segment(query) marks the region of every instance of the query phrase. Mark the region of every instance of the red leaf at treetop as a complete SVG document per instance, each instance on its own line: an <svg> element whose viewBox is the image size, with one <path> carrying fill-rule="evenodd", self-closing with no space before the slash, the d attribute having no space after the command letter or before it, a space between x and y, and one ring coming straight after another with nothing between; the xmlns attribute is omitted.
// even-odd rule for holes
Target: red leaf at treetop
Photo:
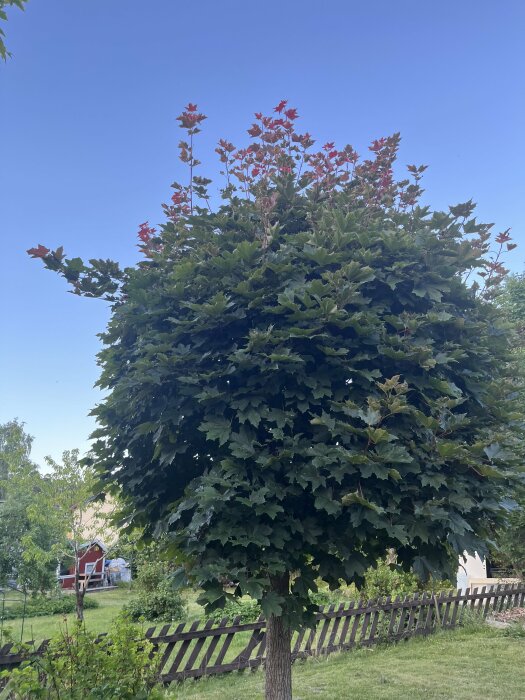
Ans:
<svg viewBox="0 0 525 700"><path fill-rule="evenodd" d="M50 251L50 249L40 244L35 248L31 248L26 251L31 257L36 258L44 258Z"/></svg>
<svg viewBox="0 0 525 700"><path fill-rule="evenodd" d="M511 237L507 230L503 232L499 233L495 240L498 244L502 244L507 242L511 240Z"/></svg>

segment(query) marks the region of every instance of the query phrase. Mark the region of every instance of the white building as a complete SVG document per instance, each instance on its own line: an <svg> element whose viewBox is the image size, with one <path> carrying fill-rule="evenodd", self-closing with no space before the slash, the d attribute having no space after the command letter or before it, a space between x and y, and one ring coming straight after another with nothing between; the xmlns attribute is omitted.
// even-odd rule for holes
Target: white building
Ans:
<svg viewBox="0 0 525 700"><path fill-rule="evenodd" d="M480 588L484 586L494 586L502 584L519 583L521 579L509 577L499 578L491 578L487 577L487 568L486 559L481 559L477 552L474 557L466 553L459 559L459 566L457 574L457 588L464 591L467 588Z"/></svg>
<svg viewBox="0 0 525 700"><path fill-rule="evenodd" d="M472 587L472 580L487 579L487 568L485 559L481 559L477 553L473 557L465 552L463 556L459 558L459 566L457 574L457 588L463 590Z"/></svg>

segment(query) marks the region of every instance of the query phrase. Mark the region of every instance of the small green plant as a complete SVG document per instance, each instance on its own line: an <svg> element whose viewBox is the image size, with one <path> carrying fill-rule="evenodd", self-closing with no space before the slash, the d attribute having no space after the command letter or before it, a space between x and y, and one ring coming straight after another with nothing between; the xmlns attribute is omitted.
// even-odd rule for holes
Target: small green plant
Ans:
<svg viewBox="0 0 525 700"><path fill-rule="evenodd" d="M0 678L9 679L6 689L7 697L13 700L29 700L35 698L44 698L48 700L60 700L66 697L70 700L138 700L144 698L155 700L164 697L159 687L158 657L151 654L154 645L144 639L137 627L125 616L116 621L106 637L97 637L77 621L71 630L65 625L58 636L53 639L42 657L31 657L31 646L22 644L18 650L28 658L18 669L0 674Z"/></svg>
<svg viewBox="0 0 525 700"><path fill-rule="evenodd" d="M517 639L525 639L525 623L516 621L511 623L508 627L504 628L503 631L504 636L505 636Z"/></svg>
<svg viewBox="0 0 525 700"><path fill-rule="evenodd" d="M476 633L486 628L486 622L482 611L474 610L470 607L464 606L460 613L459 624L465 631Z"/></svg>

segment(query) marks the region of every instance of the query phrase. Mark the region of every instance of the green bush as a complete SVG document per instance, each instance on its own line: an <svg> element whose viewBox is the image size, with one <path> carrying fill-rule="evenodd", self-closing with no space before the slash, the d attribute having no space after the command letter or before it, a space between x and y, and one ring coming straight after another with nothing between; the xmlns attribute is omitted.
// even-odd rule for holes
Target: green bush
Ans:
<svg viewBox="0 0 525 700"><path fill-rule="evenodd" d="M310 602L318 606L328 606L334 604L339 604L343 602L347 602L356 598L353 596L349 598L345 591L342 589L331 590L325 587L321 587L317 592L310 592L309 595Z"/></svg>
<svg viewBox="0 0 525 700"><path fill-rule="evenodd" d="M76 600L74 595L64 595L57 597L49 597L40 596L28 599L25 608L23 603L18 603L14 605L6 607L3 612L3 619L10 620L22 617L34 617L50 615L74 613L76 606ZM84 599L84 609L100 607L98 601L93 598L86 595ZM0 619L2 616L2 612L0 609Z"/></svg>
<svg viewBox="0 0 525 700"><path fill-rule="evenodd" d="M389 564L386 559L380 559L375 567L368 568L365 574L365 583L359 591L359 597L368 600L388 596L392 597L409 595L418 592L426 591L431 592L448 591L455 587L448 581L440 581L432 579L423 584L414 573L405 571L395 564Z"/></svg>
<svg viewBox="0 0 525 700"><path fill-rule="evenodd" d="M335 602L333 593L327 589L322 588L316 592L309 592L309 598L312 603L318 606L324 606L329 605Z"/></svg>
<svg viewBox="0 0 525 700"><path fill-rule="evenodd" d="M172 587L170 575L170 567L169 563L158 558L144 558L139 564L137 576L134 585L138 593L137 597L132 600L123 607L124 612L130 616L131 620L136 621L143 619L150 621L169 622L180 619L185 616L186 606L179 592Z"/></svg>
<svg viewBox="0 0 525 700"><path fill-rule="evenodd" d="M256 621L259 617L261 613L261 607L255 600L248 598L243 598L234 600L228 600L223 608L215 609L210 617L218 624L224 618L228 618L229 623L237 617L240 617L240 623L246 623Z"/></svg>
<svg viewBox="0 0 525 700"><path fill-rule="evenodd" d="M150 621L169 622L183 618L186 612L186 606L179 592L171 587L169 580L165 579L156 589L149 591L141 590L136 598L132 600L123 607L123 611L128 614L133 621L137 621L143 619Z"/></svg>
<svg viewBox="0 0 525 700"><path fill-rule="evenodd" d="M19 668L0 674L0 678L9 679L6 691L8 697L14 700L31 700L35 698L79 700L138 700L144 698L155 700L162 698L163 694L159 686L158 655L150 657L153 647L126 617L115 622L105 637L98 638L79 623L75 623L72 631L65 626L59 635L53 639L43 656L29 658L31 646L23 646L20 651L29 657Z"/></svg>
<svg viewBox="0 0 525 700"><path fill-rule="evenodd" d="M163 583L169 575L169 567L167 563L161 560L147 560L140 563L136 580L136 588L144 592L153 592L163 585Z"/></svg>

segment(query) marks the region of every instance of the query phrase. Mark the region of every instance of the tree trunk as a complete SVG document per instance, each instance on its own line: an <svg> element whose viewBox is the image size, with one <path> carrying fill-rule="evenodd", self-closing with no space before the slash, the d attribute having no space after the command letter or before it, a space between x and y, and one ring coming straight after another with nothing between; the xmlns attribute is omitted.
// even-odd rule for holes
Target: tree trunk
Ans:
<svg viewBox="0 0 525 700"><path fill-rule="evenodd" d="M270 615L266 625L266 654L265 677L265 700L292 700L291 660L291 631L285 624L282 617ZM289 576L287 572L284 576L271 578L272 590L281 595L289 595Z"/></svg>
<svg viewBox="0 0 525 700"><path fill-rule="evenodd" d="M77 620L81 622L84 620L84 592L79 589L76 593L76 610Z"/></svg>
<svg viewBox="0 0 525 700"><path fill-rule="evenodd" d="M83 591L81 585L79 573L78 564L75 567L75 585L76 607L76 613L78 621L83 622L84 618L84 601L85 587Z"/></svg>

